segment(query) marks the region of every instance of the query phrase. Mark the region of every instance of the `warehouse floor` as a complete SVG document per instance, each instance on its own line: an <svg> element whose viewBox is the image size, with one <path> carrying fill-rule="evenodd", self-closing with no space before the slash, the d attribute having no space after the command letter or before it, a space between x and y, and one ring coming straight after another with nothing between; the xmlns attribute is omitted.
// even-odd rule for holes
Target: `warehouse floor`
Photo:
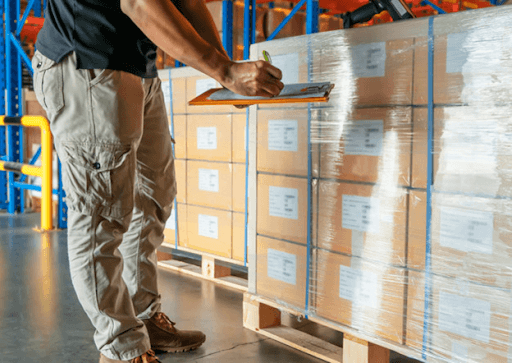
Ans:
<svg viewBox="0 0 512 363"><path fill-rule="evenodd" d="M93 328L75 296L69 274L66 240L66 231L51 232L46 239L32 229L40 223L38 213L15 216L0 213L0 362L6 363L97 362L99 355L93 342ZM267 362L323 362L312 357L265 338L242 327L242 294L206 281L199 280L161 270L159 274L160 289L163 298L162 310L178 323L178 329L201 329L207 334L207 342L199 349L189 353L158 355L163 362ZM397 356L392 356L392 363L414 362ZM330 340L340 340L331 334Z"/></svg>

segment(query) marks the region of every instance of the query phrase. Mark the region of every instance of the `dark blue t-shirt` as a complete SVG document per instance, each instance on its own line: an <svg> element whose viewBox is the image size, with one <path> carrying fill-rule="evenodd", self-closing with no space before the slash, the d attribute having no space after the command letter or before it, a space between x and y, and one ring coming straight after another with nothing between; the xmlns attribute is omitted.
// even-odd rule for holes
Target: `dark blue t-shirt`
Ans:
<svg viewBox="0 0 512 363"><path fill-rule="evenodd" d="M144 78L151 78L157 76L156 61L156 45L144 35L131 19L122 12L119 0L49 0L46 8L44 25L38 36L36 47L45 56L59 63L70 52L75 51L79 69L109 69L125 71ZM174 3L179 4L179 0Z"/></svg>

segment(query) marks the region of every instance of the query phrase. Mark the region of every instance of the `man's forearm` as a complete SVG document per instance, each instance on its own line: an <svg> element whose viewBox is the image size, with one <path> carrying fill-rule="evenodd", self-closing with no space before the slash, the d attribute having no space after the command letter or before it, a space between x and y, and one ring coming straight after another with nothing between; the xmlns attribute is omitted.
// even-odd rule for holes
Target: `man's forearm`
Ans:
<svg viewBox="0 0 512 363"><path fill-rule="evenodd" d="M227 54L224 48L213 19L204 1L202 0L182 0L182 9L183 14L203 39L227 56Z"/></svg>
<svg viewBox="0 0 512 363"><path fill-rule="evenodd" d="M124 13L158 46L165 52L174 58L201 71L222 83L226 74L226 69L231 62L224 51L219 51L218 47L202 38L190 23L169 0L121 0L121 7ZM217 33L216 29L213 33Z"/></svg>

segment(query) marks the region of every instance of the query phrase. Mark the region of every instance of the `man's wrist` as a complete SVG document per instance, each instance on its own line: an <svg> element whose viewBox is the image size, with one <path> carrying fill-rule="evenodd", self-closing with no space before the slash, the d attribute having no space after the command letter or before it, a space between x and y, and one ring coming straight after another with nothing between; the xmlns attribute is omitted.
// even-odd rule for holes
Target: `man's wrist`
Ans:
<svg viewBox="0 0 512 363"><path fill-rule="evenodd" d="M210 46L211 47L205 60L208 65L209 71L211 72L210 76L218 81L223 85L229 85L233 83L230 69L233 63L225 54L214 47Z"/></svg>

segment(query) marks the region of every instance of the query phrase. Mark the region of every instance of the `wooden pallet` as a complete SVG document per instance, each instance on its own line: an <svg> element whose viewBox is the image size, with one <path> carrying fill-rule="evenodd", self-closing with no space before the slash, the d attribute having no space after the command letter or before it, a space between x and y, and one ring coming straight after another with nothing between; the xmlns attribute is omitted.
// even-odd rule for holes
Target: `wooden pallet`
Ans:
<svg viewBox="0 0 512 363"><path fill-rule="evenodd" d="M246 292L248 288L248 283L247 279L232 275L232 268L225 266L226 262L232 265L240 265L239 261L233 261L210 254L187 249L186 253L192 253L200 258L201 262L201 266L196 265L188 262L183 261L181 257L172 253L175 249L169 245L163 244L164 252L159 252L159 259L158 266L164 269L199 278L215 282L217 284ZM225 265L220 265L217 261L223 261ZM165 256L162 260L161 256Z"/></svg>
<svg viewBox="0 0 512 363"><path fill-rule="evenodd" d="M374 337L367 336L349 327L342 327L314 317L308 317L310 321L343 333L343 348L293 328L281 324L282 312L304 320L304 314L300 312L280 305L268 299L248 293L244 293L243 318L244 327L291 347L328 362L335 363L390 363L390 350L420 360L419 354L399 344L379 340Z"/></svg>

